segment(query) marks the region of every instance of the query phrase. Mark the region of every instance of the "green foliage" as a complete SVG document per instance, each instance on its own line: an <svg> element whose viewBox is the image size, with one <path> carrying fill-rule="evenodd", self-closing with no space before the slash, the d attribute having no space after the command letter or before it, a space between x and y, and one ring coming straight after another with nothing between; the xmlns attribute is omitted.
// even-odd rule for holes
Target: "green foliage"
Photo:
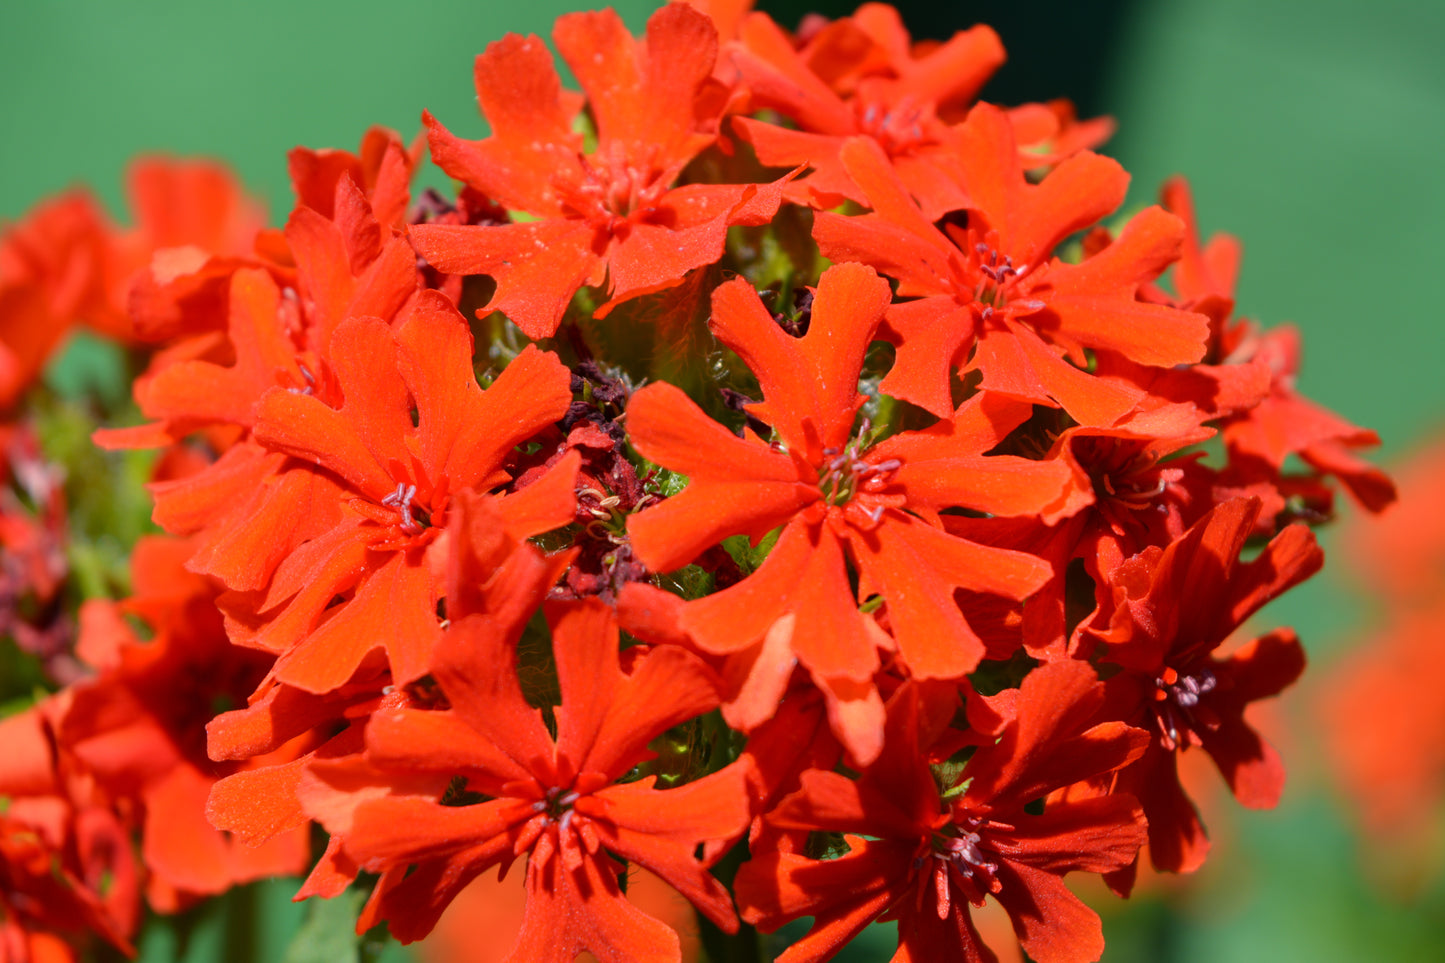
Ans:
<svg viewBox="0 0 1445 963"><path fill-rule="evenodd" d="M32 393L33 420L44 459L62 471L68 530L67 561L71 570L70 587L81 599L119 597L129 591L129 551L140 536L157 530L150 520L153 501L146 487L156 455L153 451L104 451L91 440L96 429L113 424L132 423L140 419L128 399L132 373L121 349L83 334L74 335L66 351L46 371L46 383L52 390Z"/></svg>
<svg viewBox="0 0 1445 963"><path fill-rule="evenodd" d="M699 599L712 592L715 582L713 574L697 564L691 564L673 572L656 576L658 586L687 600Z"/></svg>
<svg viewBox="0 0 1445 963"><path fill-rule="evenodd" d="M771 531L754 545L743 535L731 536L723 540L722 544L744 575L751 574L760 566L777 542L782 530L781 527Z"/></svg>
<svg viewBox="0 0 1445 963"><path fill-rule="evenodd" d="M261 960L283 963L406 963L414 958L410 951L390 939L382 926L358 937L354 927L369 886L354 886L333 900L312 899L300 904L291 901L301 882L293 878L277 878L239 887L171 917L148 913L136 941L138 953L134 963L254 963ZM113 948L103 947L87 958L102 963L122 963L126 958Z"/></svg>
<svg viewBox="0 0 1445 963"><path fill-rule="evenodd" d="M19 649L10 637L0 637L0 719L24 710L49 691L49 682L38 660Z"/></svg>
<svg viewBox="0 0 1445 963"><path fill-rule="evenodd" d="M383 925L359 936L355 932L355 923L367 895L362 887L353 887L334 899L309 899L305 920L287 945L280 963L378 963L383 960L407 959L407 954L395 944L391 944Z"/></svg>
<svg viewBox="0 0 1445 963"><path fill-rule="evenodd" d="M984 660L968 678L971 684L980 695L990 696L1006 689L1018 687L1027 673L1039 663L1020 649L1007 660Z"/></svg>

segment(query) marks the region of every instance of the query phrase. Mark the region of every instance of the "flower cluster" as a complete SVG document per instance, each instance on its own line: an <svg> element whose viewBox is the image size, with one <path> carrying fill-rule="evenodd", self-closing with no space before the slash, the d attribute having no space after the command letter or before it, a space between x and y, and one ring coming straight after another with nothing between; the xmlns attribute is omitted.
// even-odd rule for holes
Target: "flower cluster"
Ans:
<svg viewBox="0 0 1445 963"><path fill-rule="evenodd" d="M1179 753L1202 748L1245 807L1274 806L1285 770L1243 713L1299 676L1304 653L1288 628L1225 649L1247 617L1322 565L1309 524L1330 518L1337 484L1371 510L1392 501L1391 481L1355 454L1377 440L1297 393L1298 335L1234 317L1235 241L1199 242L1185 183L1166 184L1161 203L1120 219L1129 176L1096 148L1112 129L1060 102L1004 108L976 99L1005 53L983 25L940 43L913 42L891 6L788 30L742 4L667 4L636 39L612 10L563 15L552 38L582 93L565 90L544 41L510 34L476 57L475 89L491 135L468 141L425 114L430 158L460 184L455 197L411 192L422 148L375 128L356 150L293 150L294 209L278 231L215 168L155 162L137 169L138 229L116 230L81 196L47 205L7 233L0 254L0 403L8 413L1 626L70 671L68 687L3 721L8 758L0 767L0 947L38 947L88 931L125 948L142 894L164 913L250 878L312 866L298 896L334 897L370 873L359 933L383 922L404 943L423 938L472 879L517 868L527 899L512 960L678 960L678 934L628 901L629 876L644 870L687 897L718 941L814 919L782 960L825 960L874 920L897 921L900 959L992 959L969 910L995 899L1039 963L1099 958L1100 920L1061 880L1069 872L1097 873L1127 896L1142 856L1162 871L1194 871L1209 845L1175 770ZM95 433L106 450L159 450L149 482L159 534L135 544L129 597L86 602L73 645L55 606L65 584L63 502L53 505L18 402L64 331L78 319L126 342L144 365L132 388L139 423ZM330 839L313 860L308 823Z"/></svg>

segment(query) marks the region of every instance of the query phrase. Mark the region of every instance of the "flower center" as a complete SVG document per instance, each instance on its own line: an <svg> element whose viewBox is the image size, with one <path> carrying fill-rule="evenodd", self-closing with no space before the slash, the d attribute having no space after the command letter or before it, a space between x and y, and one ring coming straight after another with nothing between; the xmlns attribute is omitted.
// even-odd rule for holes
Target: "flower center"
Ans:
<svg viewBox="0 0 1445 963"><path fill-rule="evenodd" d="M572 807L580 797L580 792L558 786L554 786L546 790L543 798L532 803L532 809L543 815L549 823L554 823L564 830L568 828L574 811Z"/></svg>
<svg viewBox="0 0 1445 963"><path fill-rule="evenodd" d="M1182 675L1173 668L1166 667L1156 679L1152 708L1163 746L1171 751L1184 745L1199 745L1198 728L1213 729L1217 723L1213 713L1200 705L1202 696L1216 688L1218 680L1210 669L1204 668L1188 675Z"/></svg>
<svg viewBox="0 0 1445 963"><path fill-rule="evenodd" d="M399 513L401 519L400 526L402 532L410 536L418 535L430 525L429 513L414 501L417 489L417 485L398 482L397 487L392 493L382 499L381 504L394 509Z"/></svg>
<svg viewBox="0 0 1445 963"><path fill-rule="evenodd" d="M1097 439L1090 453L1096 459L1089 469L1098 503L1111 503L1130 510L1142 510L1151 507L1158 496L1163 494L1169 484L1183 479L1183 471L1178 469L1160 469L1158 454L1147 450L1130 450L1127 444L1119 441L1111 445L1104 439Z"/></svg>
<svg viewBox="0 0 1445 963"><path fill-rule="evenodd" d="M940 916L945 916L952 901L950 889L955 886L973 906L982 906L987 894L1000 892L1002 884L997 875L998 863L988 859L985 853L984 837L980 831L982 824L977 818L964 817L964 822L952 822L934 834L931 841L931 855L934 861L933 878Z"/></svg>
<svg viewBox="0 0 1445 963"><path fill-rule="evenodd" d="M848 504L860 491L871 491L883 488L891 474L903 465L897 458L877 463L870 463L857 456L850 447L840 452L835 448L824 449L823 455L829 459L819 468L819 488L825 501L830 505L841 506ZM882 505L877 510L881 515Z"/></svg>
<svg viewBox="0 0 1445 963"><path fill-rule="evenodd" d="M892 105L882 104L876 101L866 102L861 98L854 102L860 107L859 120L861 129L878 141L889 155L903 154L911 148L931 142L925 131L925 124L931 117L931 105L916 103L911 95L905 95Z"/></svg>
<svg viewBox="0 0 1445 963"><path fill-rule="evenodd" d="M855 435L841 448L829 446L821 449L821 457L816 466L818 490L824 506L840 508L852 505L852 524L870 528L878 524L886 508L902 506L906 499L900 494L886 492L893 474L904 465L897 457L873 462L866 458L875 440L870 420L864 416Z"/></svg>
<svg viewBox="0 0 1445 963"><path fill-rule="evenodd" d="M372 551L397 551L427 544L445 525L446 490L444 478L442 485L423 496L426 501L418 501L418 485L409 481L398 481L394 490L375 502L368 497L357 497L348 501L352 510L376 525L377 529L372 531L368 546Z"/></svg>
<svg viewBox="0 0 1445 963"><path fill-rule="evenodd" d="M989 242L977 242L973 247L977 259L976 268L978 273L974 291L974 300L986 307L1003 307L1007 302L1007 290L1012 283L1027 272L1029 266L1015 267L1010 256L1002 256Z"/></svg>
<svg viewBox="0 0 1445 963"><path fill-rule="evenodd" d="M615 232L621 223L637 214L650 212L666 192L671 178L650 163L639 163L628 157L619 145L611 145L613 149L580 158L583 174L580 180L553 184L565 205L598 228Z"/></svg>

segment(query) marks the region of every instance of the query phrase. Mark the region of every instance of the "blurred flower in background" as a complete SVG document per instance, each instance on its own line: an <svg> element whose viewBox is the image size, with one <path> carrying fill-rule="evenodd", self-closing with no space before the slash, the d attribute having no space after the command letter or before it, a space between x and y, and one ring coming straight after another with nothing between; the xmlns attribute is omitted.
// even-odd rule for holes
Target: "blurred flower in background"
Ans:
<svg viewBox="0 0 1445 963"><path fill-rule="evenodd" d="M1438 435L1396 469L1400 500L1375 521L1353 520L1343 540L1359 590L1370 594L1370 624L1319 684L1314 709L1329 752L1330 767L1358 817L1363 834L1359 849L1367 871L1413 899L1440 876L1445 805L1445 701L1439 697L1445 669L1445 507L1439 500L1440 480L1445 471L1445 435Z"/></svg>

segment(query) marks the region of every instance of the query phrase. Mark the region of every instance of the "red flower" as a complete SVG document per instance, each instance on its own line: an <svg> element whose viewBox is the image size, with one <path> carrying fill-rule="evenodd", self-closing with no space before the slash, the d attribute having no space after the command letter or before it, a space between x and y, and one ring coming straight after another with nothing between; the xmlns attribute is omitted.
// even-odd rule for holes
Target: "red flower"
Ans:
<svg viewBox="0 0 1445 963"><path fill-rule="evenodd" d="M1445 788L1445 700L1440 699L1440 680L1445 677L1445 646L1440 645L1440 626L1445 623L1445 507L1440 498L1440 480L1445 474L1445 442L1438 438L1398 467L1400 500L1377 518L1356 517L1343 546L1357 581L1385 606L1385 619L1334 666L1316 697L1314 717L1327 742L1330 768L1355 804L1373 841L1397 844L1411 856L1438 866L1439 846L1425 844L1439 839L1438 813Z"/></svg>
<svg viewBox="0 0 1445 963"><path fill-rule="evenodd" d="M28 961L27 951L55 953L38 959L71 961L72 954L54 934L61 933L79 943L95 935L128 953L139 914L138 874L131 843L114 806L57 736L57 723L69 706L69 693L64 691L0 721L0 744L6 749L0 760L0 798L5 801L0 817L0 952L0 960Z"/></svg>
<svg viewBox="0 0 1445 963"><path fill-rule="evenodd" d="M313 395L274 387L258 403L255 437L262 445L327 470L342 482L333 505L326 508L331 525L281 560L263 593L230 593L221 600L233 639L281 654L275 671L279 680L319 694L345 683L371 649L384 648L397 684L424 675L435 624L439 588L426 560L427 549L444 525L451 494L472 489L486 491L511 479L502 466L513 447L565 413L571 398L568 375L557 359L530 346L484 391L477 385L472 366L473 342L463 319L443 296L425 291L396 330L376 318L349 318L337 327L329 355L344 402L335 409ZM300 500L267 512L256 521L293 529L291 513L312 510ZM577 462L573 459L555 469L569 490ZM330 608L336 595L350 595L346 605Z"/></svg>
<svg viewBox="0 0 1445 963"><path fill-rule="evenodd" d="M182 568L193 547L172 539L148 538L137 543L132 560L135 595L119 604L92 600L82 610L81 655L100 670L95 677L71 688L67 710L59 722L58 738L112 796L134 808L142 837L141 854L151 875L147 888L152 907L171 913L200 896L222 893L234 884L272 875L299 872L306 863L309 847L305 832L293 833L256 848L211 828L206 819L206 801L214 781L242 767L214 764L206 756L204 729L218 705L243 703L264 676L272 660L263 654L230 646L214 601L221 587ZM127 615L144 623L154 635L142 643L123 619ZM285 762L300 751L292 745L264 762Z"/></svg>
<svg viewBox="0 0 1445 963"><path fill-rule="evenodd" d="M334 480L254 443L250 436L259 399L270 388L280 386L339 404L338 389L328 354L335 327L350 314L390 320L417 296L419 271L409 243L376 218L396 218L404 208L410 165L395 136L373 130L366 137L360 159L344 152L293 151L293 182L302 203L294 210L283 235L268 231L257 243L270 253L261 260L212 259L192 272L162 277L157 263L137 284L131 301L148 334L164 331L180 339L159 353L134 387L138 405L153 424L96 432L97 442L108 447L143 447L170 444L199 431L222 456L210 465L156 483L155 521L174 534L200 534L191 568L215 576L235 592L264 590L281 560L337 524L339 491Z"/></svg>
<svg viewBox="0 0 1445 963"><path fill-rule="evenodd" d="M382 127L372 127L363 136L358 153L336 149L294 148L288 155L288 166L298 205L312 210L328 220L351 224L362 233L371 233L379 240L386 240L370 223L373 219L379 229L403 229L406 223L410 198L410 182L420 158L421 145L418 141L408 150L395 132ZM370 218L363 217L355 199L359 193L370 207Z"/></svg>
<svg viewBox="0 0 1445 963"><path fill-rule="evenodd" d="M366 660L348 683L322 693L312 693L269 677L244 709L223 713L207 725L209 754L215 760L244 760L270 753L291 740L309 732L317 745L314 751L290 763L242 769L215 784L207 813L216 827L243 835L254 845L307 822L296 793L304 768L313 760L354 756L364 748L364 727L372 712L402 706L432 706L434 689L423 680L417 685L393 685L393 674L378 660ZM577 502L567 473L553 471L546 480L505 498L464 491L456 494L447 513L445 572L447 611L455 618L480 612L507 623L525 624L575 555L570 551L544 557L526 539L558 527L572 517ZM357 867L340 862L335 844L307 881L302 894L335 895L353 879Z"/></svg>
<svg viewBox="0 0 1445 963"><path fill-rule="evenodd" d="M1208 471L1199 466L1197 457L1169 457L1211 436L1212 430L1202 424L1209 417L1190 404L1177 404L1139 410L1110 428L1070 427L1059 433L1048 456L1068 466L1073 478L1042 518L978 519L950 516L943 520L948 531L990 544L1033 552L1051 563L1054 577L1022 607L1023 644L1031 656L1048 660L1063 656L1088 657L1079 649L1081 624L1070 634L1065 602L1071 561L1081 558L1100 605L1108 607L1113 573L1120 563L1151 545L1165 546L1210 506Z"/></svg>
<svg viewBox="0 0 1445 963"><path fill-rule="evenodd" d="M70 963L78 958L73 944L59 933L77 942L97 935L128 954L135 952L107 914L99 897L68 868L61 851L47 844L31 827L0 814L0 960L17 963Z"/></svg>
<svg viewBox="0 0 1445 963"><path fill-rule="evenodd" d="M153 158L139 161L129 170L128 185L138 227L118 237L107 281L115 318L101 327L110 335L154 342L190 332L197 321L210 328L201 318L225 302L227 278L239 267L258 263L254 252L258 233L266 226L266 212L260 203L244 194L232 174L221 165L206 161L180 161Z"/></svg>
<svg viewBox="0 0 1445 963"><path fill-rule="evenodd" d="M1104 696L1091 668L1082 662L1064 661L1040 666L1028 675L1017 695L1016 712L995 741L979 748L964 766L939 784L924 755L932 735L914 688L907 685L889 701L887 751L857 780L816 769L803 774L801 790L785 799L765 820L778 828L843 833L850 851L832 860L815 860L785 851L757 856L738 874L737 887L743 918L769 931L799 916L815 917L810 933L779 957L779 963L825 960L876 919L899 921L899 959L979 962L993 958L972 924L967 904L981 906L990 895L1007 910L1023 948L1040 963L1098 959L1104 944L1099 920L1061 881L1068 871L1108 872L1130 863L1145 838L1138 802L1125 794L1046 804L1041 814L1030 805L1059 787L1114 771L1140 757L1148 736L1117 721L1093 724Z"/></svg>
<svg viewBox="0 0 1445 963"><path fill-rule="evenodd" d="M554 739L539 712L525 701L515 665L515 646L526 619L469 612L454 620L435 658L433 673L450 709L402 709L374 714L368 728L365 762L314 763L302 791L312 813L336 835L347 857L382 876L358 930L389 918L393 934L406 943L426 935L450 900L478 874L527 854L527 908L513 959L569 961L585 949L605 960L677 960L677 934L629 904L618 887L619 859L635 862L668 881L725 931L737 927L728 894L693 853L703 844L714 854L743 832L748 822L744 766L735 765L676 789L657 791L653 775L634 782L618 782L634 767L652 757L646 746L655 736L716 706L715 681L697 658L671 645L620 661L615 620L606 604L589 599L548 608L561 697Z"/></svg>
<svg viewBox="0 0 1445 963"><path fill-rule="evenodd" d="M1278 479L1287 459L1293 454L1323 475L1334 475L1366 509L1378 512L1396 499L1394 484L1385 473L1353 453L1355 449L1379 445L1377 433L1354 425L1295 391L1295 380L1300 364L1300 335L1293 326L1282 326L1260 333L1247 332L1233 353L1236 358L1264 363L1272 374L1269 396L1247 412L1227 420L1222 430L1233 461L1262 461L1266 478Z"/></svg>
<svg viewBox="0 0 1445 963"><path fill-rule="evenodd" d="M942 416L950 410L949 379L954 369L982 372L982 387L1035 403L1064 408L1078 423L1095 426L1110 425L1145 398L1145 390L1123 379L1088 374L1086 352L1116 353L1143 365L1166 367L1200 360L1208 330L1205 317L1135 299L1137 290L1177 257L1183 227L1178 220L1156 207L1137 214L1114 244L1076 265L1051 256L1062 240L1113 211L1122 201L1129 177L1114 161L1084 151L1068 159L1036 185L1026 179L1007 116L989 104L979 104L960 129L959 154L970 202L968 228L941 233L920 211L876 147L861 139L844 146L842 157L849 174L865 190L875 213L858 217L818 213L814 233L825 258L862 261L899 280L899 295L918 297L890 309L887 324L898 347L898 362L880 388Z"/></svg>
<svg viewBox="0 0 1445 963"><path fill-rule="evenodd" d="M134 334L127 308L132 282L153 259L166 271L192 270L213 255L245 253L265 217L258 204L245 196L228 171L214 162L150 158L137 162L130 171L128 191L137 227L126 232L113 225L88 193L75 191L37 207L22 221L0 233L0 412L7 408L32 381L55 348L74 325L84 323L114 338L130 339Z"/></svg>
<svg viewBox="0 0 1445 963"><path fill-rule="evenodd" d="M256 242L269 251L271 259L212 258L190 267L159 258L137 279L130 306L143 331L151 340L172 340L134 386L137 405L156 425L100 432L97 439L109 447L148 446L182 438L196 430L253 426L255 403L267 389L277 385L327 397L334 393L326 360L334 329L344 318L361 315L391 320L412 300L419 285L414 253L406 239L391 229L405 212L411 165L395 135L373 128L363 142L363 158L341 151L312 152L299 147L291 153L293 184L299 199L283 233L269 232ZM212 444L225 450L237 438L234 430ZM229 344L216 338L217 330L228 334Z"/></svg>
<svg viewBox="0 0 1445 963"><path fill-rule="evenodd" d="M36 379L52 352L76 322L105 308L104 274L110 228L94 200L86 193L76 192L38 206L21 223L7 226L0 238L0 412L5 412Z"/></svg>
<svg viewBox="0 0 1445 963"><path fill-rule="evenodd" d="M468 885L451 904L428 937L413 948L414 957L422 963L504 963L513 958L512 951L522 926L527 898L526 880L516 877L498 879L481 876ZM640 867L628 866L626 890L627 901L647 916L655 917L677 932L680 939L682 963L706 963L701 947L697 914L689 902L654 874Z"/></svg>
<svg viewBox="0 0 1445 963"><path fill-rule="evenodd" d="M1364 519L1350 527L1344 555L1355 575L1367 583L1374 592L1382 593L1396 605L1431 604L1439 600L1440 586L1445 583L1445 504L1438 495L1440 479L1445 476L1445 441L1438 437L1401 464L1397 472L1401 496L1399 504L1377 518Z"/></svg>
<svg viewBox="0 0 1445 963"><path fill-rule="evenodd" d="M1278 693L1296 679L1304 668L1304 653L1291 629L1279 629L1249 643L1224 660L1212 654L1244 620L1272 598L1318 571L1324 558L1311 532L1301 525L1291 525L1271 541L1257 559L1243 565L1238 558L1260 509L1259 499L1237 499L1217 507L1164 550L1154 547L1123 563L1113 574L1115 607L1105 628L1093 631L1106 645L1103 660L1124 669L1108 681L1115 715L1152 732L1154 737L1144 758L1120 774L1117 786L1138 795L1149 821L1150 856L1156 869L1190 872L1201 864L1209 846L1193 807L1177 781L1176 752L1201 746L1213 759L1240 803L1253 808L1273 808L1282 790L1285 772L1279 757L1243 720L1246 704ZM1123 875L1120 884L1126 890L1132 874Z"/></svg>
<svg viewBox="0 0 1445 963"><path fill-rule="evenodd" d="M770 18L758 12L743 20L740 42L729 49L728 57L738 69L754 109L772 109L798 124L794 130L746 117L733 122L767 166L811 165L813 172L796 184L796 198L822 208L836 206L845 198L867 201L839 161L839 150L849 137L866 136L879 145L928 217L934 218L968 204L949 127L937 117L938 107L968 102L1004 59L1004 50L994 30L982 25L961 32L917 59L910 55L909 36L893 10L878 3L861 8L856 16L828 24L805 48L799 50ZM848 84L846 96L833 88Z"/></svg>
<svg viewBox="0 0 1445 963"><path fill-rule="evenodd" d="M1328 762L1336 781L1352 801L1371 840L1404 847L1411 856L1438 866L1439 841L1438 815L1445 792L1445 701L1440 700L1440 680L1445 677L1445 648L1440 645L1440 627L1445 619L1445 595L1437 595L1433 601L1391 613L1387 622L1358 642L1358 649L1334 665L1324 687L1318 691L1313 714L1326 745Z"/></svg>
<svg viewBox="0 0 1445 963"><path fill-rule="evenodd" d="M710 78L717 51L717 32L706 16L682 3L671 3L651 16L644 44L635 42L614 10L569 14L558 19L554 32L557 47L583 87L597 125L598 149L586 155L572 123L578 104L563 92L549 55L539 39L512 34L488 47L476 60L476 89L494 135L480 142L459 140L429 114L425 115L434 159L447 173L511 209L534 215L525 222L489 226L417 225L411 231L418 250L435 267L452 274L489 274L497 283L496 293L482 311L502 311L532 339L553 335L578 288L606 284L610 300L592 313L600 318L621 301L674 286L692 269L714 263L722 256L728 226L767 224L780 202L779 186L693 184L673 187L684 165L714 141L725 92Z"/></svg>
<svg viewBox="0 0 1445 963"><path fill-rule="evenodd" d="M1107 116L1078 121L1074 105L1066 99L1056 99L1045 103L1025 104L1007 111L1020 149L1021 161L1025 169L1034 171L1053 166L1081 151L1096 148L1111 137L1116 127L1113 118Z"/></svg>
<svg viewBox="0 0 1445 963"><path fill-rule="evenodd" d="M1334 475L1366 509L1378 512L1396 499L1395 487L1387 475L1355 454L1355 450L1380 444L1376 432L1358 427L1301 395L1294 386L1301 359L1300 333L1290 324L1263 331L1253 322L1243 319L1229 323L1240 256L1238 240L1219 234L1200 246L1190 191L1182 177L1166 183L1162 197L1166 207L1184 220L1187 228L1182 258L1175 269L1175 280L1182 306L1209 314L1212 324L1209 360L1219 363L1216 373L1251 364L1264 370L1269 382L1264 397L1241 412L1228 412L1222 428L1236 478L1252 481L1262 478L1283 489L1287 486L1281 476L1287 459L1294 454L1321 475Z"/></svg>
<svg viewBox="0 0 1445 963"><path fill-rule="evenodd" d="M1032 556L983 547L948 535L930 523L941 509L958 506L1007 515L1035 512L1054 499L1064 480L1064 467L1005 456L981 457L1028 415L1028 407L983 394L964 404L953 421L877 443L852 438L863 355L889 301L889 285L861 265L837 265L825 273L818 288L808 334L797 340L778 327L745 279L728 282L715 292L712 329L757 374L765 399L748 407L749 414L771 424L779 440L771 446L748 431L741 440L711 420L677 388L652 384L633 395L627 418L633 444L643 456L690 477L684 492L628 519L635 551L651 570L669 572L727 536L744 533L756 541L780 525L783 531L761 567L738 585L688 604L680 624L704 651L727 656L731 695L725 710L733 727L749 730L770 716L797 660L829 697L832 726L859 761L871 761L881 747L881 703L872 682L880 643L891 647L857 606L874 593L882 597L905 665L920 678L957 678L977 665L984 648L952 598L956 587L1022 599L1048 578L1048 567ZM846 557L861 574L858 594L849 586Z"/></svg>

